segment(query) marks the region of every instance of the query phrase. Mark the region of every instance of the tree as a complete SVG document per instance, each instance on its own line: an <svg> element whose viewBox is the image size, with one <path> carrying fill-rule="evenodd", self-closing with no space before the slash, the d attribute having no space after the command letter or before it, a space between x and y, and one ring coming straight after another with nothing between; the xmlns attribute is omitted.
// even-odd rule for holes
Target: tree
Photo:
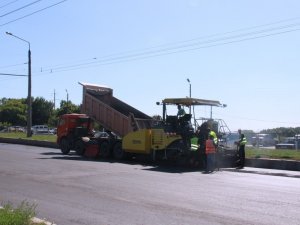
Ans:
<svg viewBox="0 0 300 225"><path fill-rule="evenodd" d="M41 124L48 124L48 121L53 112L53 103L49 101L48 101L41 97L36 97L32 103L32 124L36 124L34 125Z"/></svg>
<svg viewBox="0 0 300 225"><path fill-rule="evenodd" d="M25 126L26 124L26 99L10 99L2 98L0 102L0 122L3 123L7 123L13 125Z"/></svg>
<svg viewBox="0 0 300 225"><path fill-rule="evenodd" d="M62 100L60 103L60 107L57 111L57 115L58 117L64 114L73 113L80 113L80 106L74 104L70 101L67 102L67 101Z"/></svg>
<svg viewBox="0 0 300 225"><path fill-rule="evenodd" d="M161 121L162 119L163 118L159 115L154 115L151 117L155 120Z"/></svg>

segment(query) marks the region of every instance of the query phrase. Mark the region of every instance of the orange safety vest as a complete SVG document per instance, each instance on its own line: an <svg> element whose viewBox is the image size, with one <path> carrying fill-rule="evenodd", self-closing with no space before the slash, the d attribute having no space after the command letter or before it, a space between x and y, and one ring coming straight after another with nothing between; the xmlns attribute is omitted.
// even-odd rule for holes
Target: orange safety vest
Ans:
<svg viewBox="0 0 300 225"><path fill-rule="evenodd" d="M216 153L216 148L214 144L213 140L208 139L207 141L206 139L206 154L215 153Z"/></svg>

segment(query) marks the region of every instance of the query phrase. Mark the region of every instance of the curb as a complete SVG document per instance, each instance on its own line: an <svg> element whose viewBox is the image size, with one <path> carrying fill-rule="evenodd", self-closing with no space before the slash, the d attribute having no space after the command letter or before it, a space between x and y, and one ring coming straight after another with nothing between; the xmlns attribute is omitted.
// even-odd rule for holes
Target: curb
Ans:
<svg viewBox="0 0 300 225"><path fill-rule="evenodd" d="M248 159L250 158L246 159L245 165L249 167L263 168L268 169L287 170L296 171L300 171L300 161L293 160L289 160L271 159Z"/></svg>
<svg viewBox="0 0 300 225"><path fill-rule="evenodd" d="M59 148L57 144L53 142L46 141L30 140L22 139L4 138L0 137L0 143L4 143L17 144L26 145L42 147L55 148Z"/></svg>
<svg viewBox="0 0 300 225"><path fill-rule="evenodd" d="M43 223L47 225L56 225L56 224L45 220L34 217L34 219L33 217L31 221L34 223Z"/></svg>

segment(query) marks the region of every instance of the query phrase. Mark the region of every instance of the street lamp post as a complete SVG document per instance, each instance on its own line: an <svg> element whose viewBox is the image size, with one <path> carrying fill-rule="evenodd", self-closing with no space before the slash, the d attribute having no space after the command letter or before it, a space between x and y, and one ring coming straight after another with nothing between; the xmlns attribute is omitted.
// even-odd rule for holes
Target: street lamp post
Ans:
<svg viewBox="0 0 300 225"><path fill-rule="evenodd" d="M67 100L66 105L67 103L67 114L69 111L69 96L67 88L66 90L67 96Z"/></svg>
<svg viewBox="0 0 300 225"><path fill-rule="evenodd" d="M188 77L187 79L188 84L189 82L189 96L191 99L191 83ZM191 114L191 104L189 107L189 114Z"/></svg>
<svg viewBox="0 0 300 225"><path fill-rule="evenodd" d="M27 43L29 47L28 52L28 89L27 106L27 137L31 137L32 135L31 131L32 121L32 107L31 90L31 57L30 42L23 39L9 32L6 32L6 34L14 37Z"/></svg>

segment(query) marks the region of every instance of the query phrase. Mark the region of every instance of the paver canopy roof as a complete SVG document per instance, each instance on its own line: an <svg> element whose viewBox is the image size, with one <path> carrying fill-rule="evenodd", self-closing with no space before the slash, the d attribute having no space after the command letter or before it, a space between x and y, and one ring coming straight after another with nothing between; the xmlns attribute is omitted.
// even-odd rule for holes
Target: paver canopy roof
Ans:
<svg viewBox="0 0 300 225"><path fill-rule="evenodd" d="M167 98L162 101L162 103L168 104L181 105L187 106L196 105L213 106L220 107L224 106L218 101L212 100L199 99L195 98Z"/></svg>

